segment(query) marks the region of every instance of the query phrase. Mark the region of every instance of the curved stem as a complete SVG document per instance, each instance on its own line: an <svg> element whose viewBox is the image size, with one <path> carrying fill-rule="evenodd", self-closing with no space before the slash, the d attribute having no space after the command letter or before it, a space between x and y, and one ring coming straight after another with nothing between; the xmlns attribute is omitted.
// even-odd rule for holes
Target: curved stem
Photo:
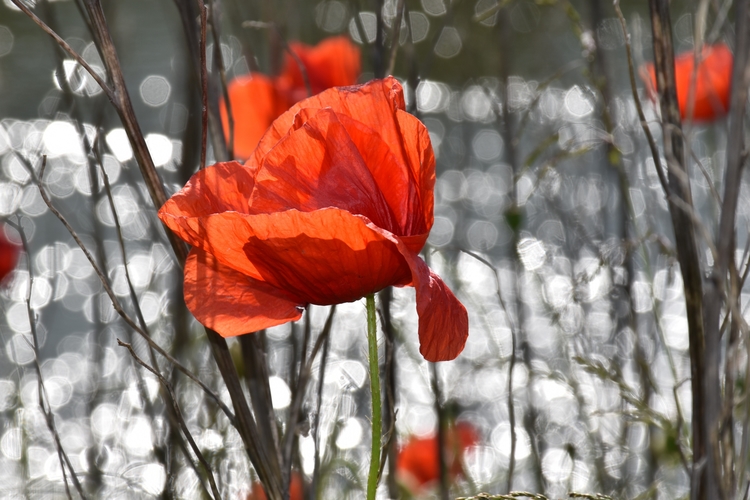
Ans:
<svg viewBox="0 0 750 500"><path fill-rule="evenodd" d="M372 410L372 440L371 461L369 471L367 489L367 500L375 500L380 466L380 448L382 428L380 377L379 373L376 311L374 294L369 294L366 299L368 334L367 332Z"/></svg>

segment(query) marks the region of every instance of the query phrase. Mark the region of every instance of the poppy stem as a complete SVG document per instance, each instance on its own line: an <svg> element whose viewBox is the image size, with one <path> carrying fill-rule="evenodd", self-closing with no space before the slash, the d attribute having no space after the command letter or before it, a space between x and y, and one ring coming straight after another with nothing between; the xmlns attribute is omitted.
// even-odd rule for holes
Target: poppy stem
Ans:
<svg viewBox="0 0 750 500"><path fill-rule="evenodd" d="M368 349L372 411L372 441L371 460L368 478L367 491L367 500L375 500L377 486L379 478L382 428L382 419L381 398L377 335L377 321L374 294L369 294L366 298L368 333Z"/></svg>

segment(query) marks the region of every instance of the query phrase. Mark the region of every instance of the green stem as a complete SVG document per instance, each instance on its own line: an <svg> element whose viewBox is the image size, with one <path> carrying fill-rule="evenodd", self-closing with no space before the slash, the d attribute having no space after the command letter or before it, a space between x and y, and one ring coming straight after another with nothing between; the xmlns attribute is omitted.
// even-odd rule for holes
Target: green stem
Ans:
<svg viewBox="0 0 750 500"><path fill-rule="evenodd" d="M379 477L382 427L381 395L378 357L377 324L374 293L366 297L368 332L368 342L370 383L372 406L372 443L371 460L368 478L367 495L367 500L375 500Z"/></svg>

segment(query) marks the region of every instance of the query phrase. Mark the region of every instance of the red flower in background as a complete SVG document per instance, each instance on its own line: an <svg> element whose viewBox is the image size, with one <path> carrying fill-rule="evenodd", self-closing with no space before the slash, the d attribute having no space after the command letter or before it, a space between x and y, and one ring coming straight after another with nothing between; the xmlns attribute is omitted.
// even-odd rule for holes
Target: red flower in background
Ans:
<svg viewBox="0 0 750 500"><path fill-rule="evenodd" d="M688 118L688 97L694 80L692 119L696 121L709 121L725 115L729 107L733 62L733 57L731 51L724 43L704 47L698 59L698 67L695 71L695 54L691 51L675 56L675 71L676 91L681 116L684 120ZM655 71L653 63L648 63L641 68L640 75L652 100L656 101L657 96Z"/></svg>
<svg viewBox="0 0 750 500"><path fill-rule="evenodd" d="M290 49L299 59L305 69L312 94L317 94L329 88L341 86L349 86L356 83L361 69L359 49L347 38L343 36L327 38L314 47L297 42L290 42ZM291 105L307 97L308 93L299 64L291 54L287 53L285 57L285 64L283 72L276 78L276 86L280 93L285 96Z"/></svg>
<svg viewBox="0 0 750 500"><path fill-rule="evenodd" d="M304 498L303 482L299 473L295 471L291 476L289 494L289 500L303 500ZM265 492L261 484L255 481L252 486L251 492L247 496L246 500L267 500Z"/></svg>
<svg viewBox="0 0 750 500"><path fill-rule="evenodd" d="M423 438L412 438L403 446L398 455L396 467L396 472L398 480L411 491L415 493L433 486L440 480L440 468L438 450L438 438L436 434ZM465 422L460 422L446 431L444 452L449 482L462 474L462 465L463 457L467 450L479 443L479 436L474 427Z"/></svg>
<svg viewBox="0 0 750 500"><path fill-rule="evenodd" d="M17 263L20 251L20 247L16 244L8 239L5 234L4 229L1 225L0 228L0 283L2 283L10 272L14 269Z"/></svg>
<svg viewBox="0 0 750 500"><path fill-rule="evenodd" d="M389 78L358 86L331 89L298 103L276 120L264 136L246 166L236 162L218 163L195 174L184 188L160 208L159 217L175 233L193 246L186 264L184 293L187 306L199 321L224 336L234 336L299 319L306 304L326 305L353 301L389 286L415 286L421 354L429 361L454 359L463 349L468 333L468 313L440 278L430 270L418 254L425 243L433 223L435 160L426 127L405 110L403 91L396 79Z"/></svg>
<svg viewBox="0 0 750 500"><path fill-rule="evenodd" d="M233 79L228 85L227 89L234 119L234 152L236 157L245 159L249 157L263 134L275 119L297 102L307 97L308 93L298 62L287 52L282 73L277 78L271 78L259 73L250 74ZM344 36L329 38L312 47L296 42L290 43L290 49L297 57L305 69L312 94L317 94L331 87L352 85L356 83L360 72L360 57L358 48ZM220 109L223 126L227 139L229 135L228 118L225 105L222 101Z"/></svg>

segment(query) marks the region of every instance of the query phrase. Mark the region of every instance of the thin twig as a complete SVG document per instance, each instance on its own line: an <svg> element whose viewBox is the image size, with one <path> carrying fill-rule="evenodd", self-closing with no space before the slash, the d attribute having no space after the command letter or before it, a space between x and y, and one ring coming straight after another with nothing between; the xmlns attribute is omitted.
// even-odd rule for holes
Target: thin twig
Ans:
<svg viewBox="0 0 750 500"><path fill-rule="evenodd" d="M472 257L490 269L493 273L496 283L496 295L510 326L511 334L511 352L508 370L508 384L507 382L509 422L511 434L510 453L508 472L509 477L507 487L510 492L512 484L512 480L515 464L515 455L517 443L517 437L515 427L515 413L513 395L513 376L516 360L516 346L517 328L509 313L502 295L501 288L501 281L498 269L490 262L480 255L472 251L464 249L460 249L460 251Z"/></svg>
<svg viewBox="0 0 750 500"><path fill-rule="evenodd" d="M112 102L115 102L115 95L113 90L79 54L53 30L37 16L20 0L11 0L15 6L25 13L31 19L46 33L50 36L72 57L85 69L101 88Z"/></svg>
<svg viewBox="0 0 750 500"><path fill-rule="evenodd" d="M397 13L391 33L391 47L387 69L387 70L384 76L392 75L395 67L397 51L400 44L401 25L402 23L405 6L405 0L399 0L397 6Z"/></svg>
<svg viewBox="0 0 750 500"><path fill-rule="evenodd" d="M70 473L73 484L80 497L85 500L87 498L79 481L71 462L64 449L57 431L52 410L48 403L45 407L45 400L49 403L49 398L46 392L39 361L39 344L36 329L36 318L31 304L34 276L32 261L24 231L20 223L16 225L9 221L8 223L18 231L22 241L22 245L27 256L27 264L29 279L26 301L27 312L33 344L31 344L34 354L34 365L38 380L38 400L40 409L44 415L47 426L54 439L66 491L68 498L72 500L72 496L67 479L66 466Z"/></svg>
<svg viewBox="0 0 750 500"><path fill-rule="evenodd" d="M301 368L296 386L292 403L288 415L287 424L282 446L283 452L283 462L287 471L291 466L292 460L293 438L297 430L296 424L298 415L302 407L305 397L307 384L312 374L312 366L317 354L325 341L327 341L331 331L336 308L336 306L332 305L322 331L318 336L309 357Z"/></svg>
<svg viewBox="0 0 750 500"><path fill-rule="evenodd" d="M207 137L208 133L208 82L206 54L207 8L202 0L197 0L200 12L200 29L199 46L200 68L201 98L202 105L201 112L201 138L200 161L199 168L203 169L206 165Z"/></svg>
<svg viewBox="0 0 750 500"><path fill-rule="evenodd" d="M246 21L242 23L242 28L265 29L272 30L282 44L285 51L292 57L301 73L308 97L313 95L312 89L306 67L301 59L296 52L292 50L286 39L281 32L277 24L272 22L252 21Z"/></svg>
<svg viewBox="0 0 750 500"><path fill-rule="evenodd" d="M64 216L52 203L43 185L43 176L46 165L46 154L42 160L42 166L38 178L34 171L26 166L40 192L41 197L49 209L61 222L71 235L91 265L100 280L105 291L112 302L113 307L120 317L136 332L141 335L154 350L164 357L180 371L200 386L208 396L214 400L233 424L236 422L234 414L221 400L221 398L202 382L199 378L162 348L145 332L139 326L124 310L111 287L107 278L101 270L88 249Z"/></svg>
<svg viewBox="0 0 750 500"><path fill-rule="evenodd" d="M171 401L175 414L183 433L195 455L204 467L215 500L222 499L215 481L211 467L201 452L194 440L185 422L178 404L176 395L170 382L166 380L160 372L143 361L135 352L131 344L123 342L118 337L117 341L120 346L127 348L132 358L139 364L159 379L160 382L167 392Z"/></svg>
<svg viewBox="0 0 750 500"><path fill-rule="evenodd" d="M613 5L621 26L625 43L625 47L628 64L628 71L631 90L641 126L647 139L658 177L664 191L668 195L670 191L668 182L662 168L658 148L649 128L638 94L630 39L630 35L627 28L627 24L619 5L619 0L614 0Z"/></svg>

